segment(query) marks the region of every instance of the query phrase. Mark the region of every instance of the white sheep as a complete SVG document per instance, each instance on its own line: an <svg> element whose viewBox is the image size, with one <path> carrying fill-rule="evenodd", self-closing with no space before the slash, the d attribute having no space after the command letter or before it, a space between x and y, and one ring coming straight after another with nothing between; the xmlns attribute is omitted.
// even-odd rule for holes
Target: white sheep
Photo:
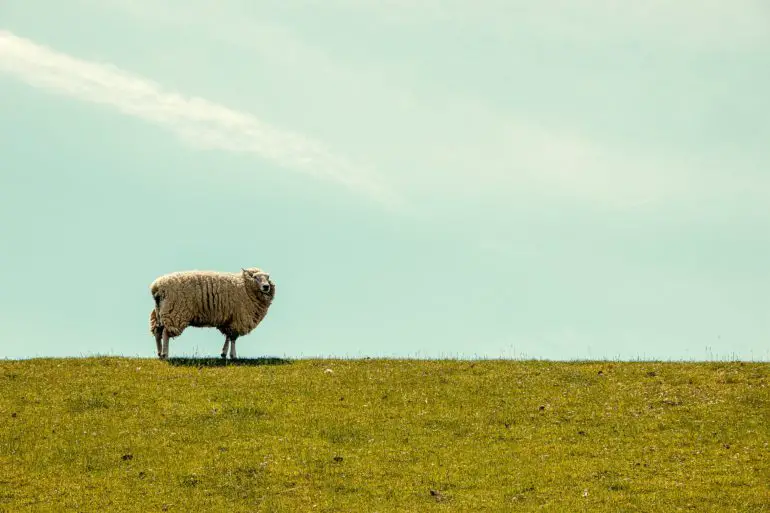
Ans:
<svg viewBox="0 0 770 513"><path fill-rule="evenodd" d="M170 273L159 277L151 283L150 290L155 302L155 307L150 314L150 332L155 335L158 357L165 360L168 356L169 338L179 337L186 327L215 327L226 337L221 356L225 359L229 344L231 360L236 358L235 344L238 337L247 335L264 320L275 294L275 286L268 273L258 268L242 269L240 273L229 273L210 271L186 271Z"/></svg>

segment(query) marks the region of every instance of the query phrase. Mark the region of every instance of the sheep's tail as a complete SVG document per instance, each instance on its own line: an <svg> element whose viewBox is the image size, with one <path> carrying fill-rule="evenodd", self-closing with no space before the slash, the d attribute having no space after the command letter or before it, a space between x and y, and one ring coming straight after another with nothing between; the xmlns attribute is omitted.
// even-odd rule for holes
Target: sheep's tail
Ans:
<svg viewBox="0 0 770 513"><path fill-rule="evenodd" d="M151 293L155 303L154 307L150 314L150 329L151 333L157 337L158 333L162 333L163 327L161 323L160 310L160 305L162 298L162 294L154 284L151 289Z"/></svg>
<svg viewBox="0 0 770 513"><path fill-rule="evenodd" d="M155 303L156 315L159 315L160 304L163 298L163 293L157 283L153 283L151 286L150 291Z"/></svg>

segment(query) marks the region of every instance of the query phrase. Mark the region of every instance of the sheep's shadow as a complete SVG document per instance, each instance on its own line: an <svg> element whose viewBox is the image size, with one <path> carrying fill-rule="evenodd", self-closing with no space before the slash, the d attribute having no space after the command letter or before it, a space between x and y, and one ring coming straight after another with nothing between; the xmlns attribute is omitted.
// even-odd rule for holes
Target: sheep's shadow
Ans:
<svg viewBox="0 0 770 513"><path fill-rule="evenodd" d="M213 357L196 358L192 357L188 358L183 357L171 358L166 361L172 366L191 367L214 367L237 366L262 366L285 365L290 364L291 360L274 357L244 358L237 358L233 360Z"/></svg>

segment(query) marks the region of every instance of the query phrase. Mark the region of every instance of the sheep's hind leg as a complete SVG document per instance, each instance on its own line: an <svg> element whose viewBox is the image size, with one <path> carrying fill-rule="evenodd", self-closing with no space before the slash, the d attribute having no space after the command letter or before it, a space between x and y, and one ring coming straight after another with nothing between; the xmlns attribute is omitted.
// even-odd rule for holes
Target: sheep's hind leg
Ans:
<svg viewBox="0 0 770 513"><path fill-rule="evenodd" d="M151 331L155 339L156 343L157 355L160 357L162 347L161 336L162 338L163 326L159 321L159 317L157 309L153 309L150 314L150 319L149 319Z"/></svg>
<svg viewBox="0 0 770 513"><path fill-rule="evenodd" d="M227 354L228 348L230 341L229 337L225 336L225 342L222 349L221 355L220 355L222 359L225 359Z"/></svg>
<svg viewBox="0 0 770 513"><path fill-rule="evenodd" d="M237 336L233 336L230 340L230 356L231 360L235 359L237 358L236 353L236 341L238 337Z"/></svg>
<svg viewBox="0 0 770 513"><path fill-rule="evenodd" d="M162 349L162 338L163 328L162 326L158 326L154 328L154 335L156 343L157 353L158 357L162 356L161 355Z"/></svg>
<svg viewBox="0 0 770 513"><path fill-rule="evenodd" d="M162 340L162 347L159 356L160 359L167 359L169 350L169 334L167 329L163 327Z"/></svg>

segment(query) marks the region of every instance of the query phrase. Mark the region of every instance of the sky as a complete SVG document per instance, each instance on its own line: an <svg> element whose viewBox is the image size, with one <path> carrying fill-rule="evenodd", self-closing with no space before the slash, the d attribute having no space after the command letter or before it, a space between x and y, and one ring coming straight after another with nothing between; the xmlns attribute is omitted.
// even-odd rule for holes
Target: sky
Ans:
<svg viewBox="0 0 770 513"><path fill-rule="evenodd" d="M610 1L428 0L351 1L141 0L3 0L0 13L0 358L112 355L155 357L155 342L148 329L151 281L170 271L204 269L234 272L253 265L267 270L276 284L276 298L264 323L237 343L239 357L360 357L702 360L770 360L770 5L763 0ZM170 356L218 356L223 340L217 330L197 328L170 342Z"/></svg>

